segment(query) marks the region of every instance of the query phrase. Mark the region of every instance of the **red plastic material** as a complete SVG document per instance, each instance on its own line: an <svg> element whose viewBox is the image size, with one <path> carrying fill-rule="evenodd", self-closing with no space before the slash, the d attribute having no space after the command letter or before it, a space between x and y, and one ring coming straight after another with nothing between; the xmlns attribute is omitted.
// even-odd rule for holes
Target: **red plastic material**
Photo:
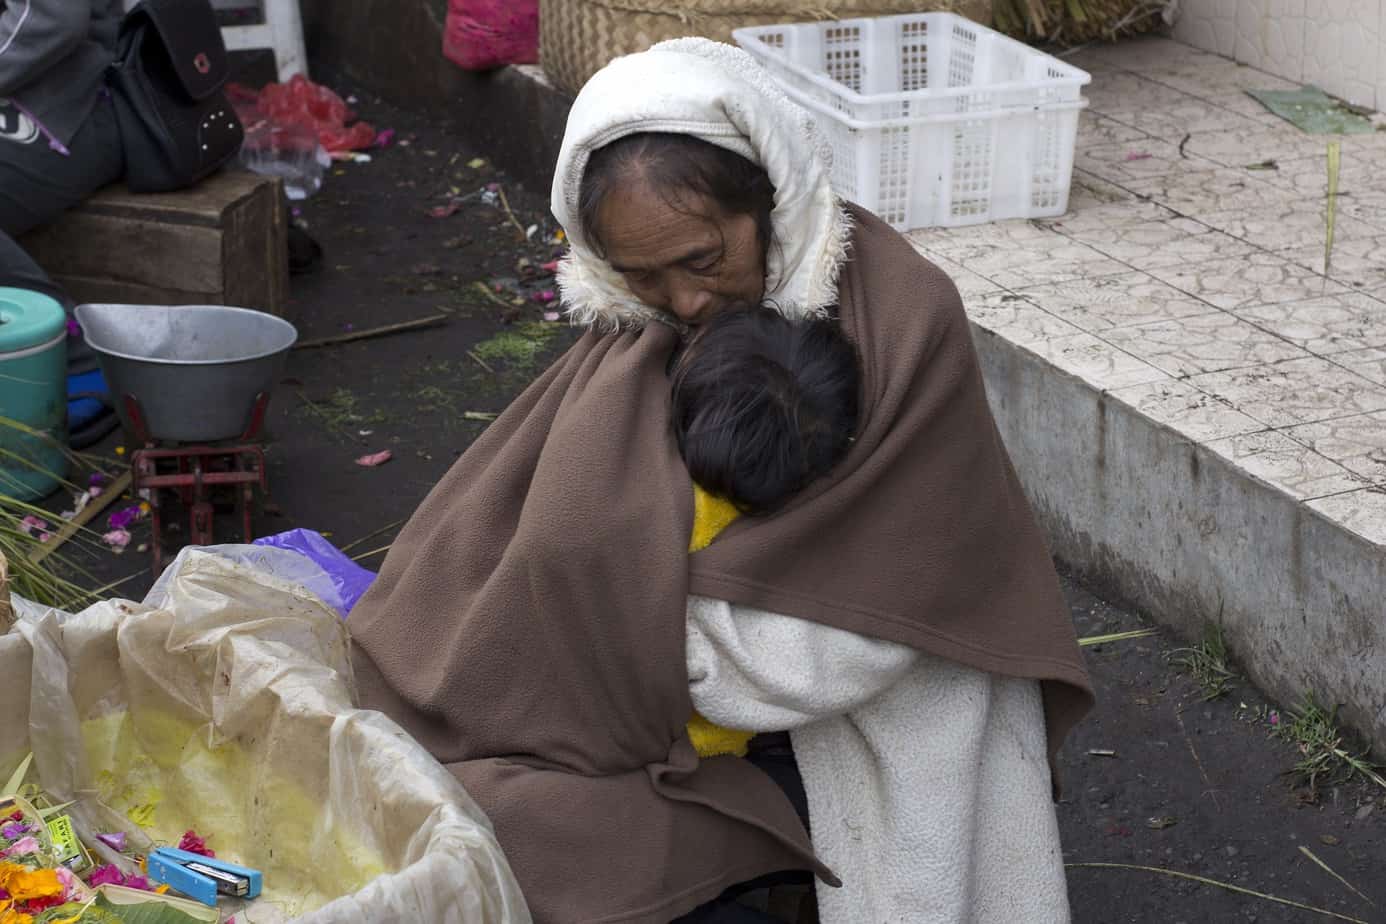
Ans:
<svg viewBox="0 0 1386 924"><path fill-rule="evenodd" d="M258 92L237 84L228 85L228 94L248 132L259 122L268 121L277 131L297 127L312 132L328 153L338 153L371 147L375 143L376 131L368 122L355 121L356 116L343 99L330 89L297 74L285 83L270 83Z"/></svg>
<svg viewBox="0 0 1386 924"><path fill-rule="evenodd" d="M539 0L450 0L444 35L443 50L447 58L466 70L487 70L511 64L532 64L538 61Z"/></svg>

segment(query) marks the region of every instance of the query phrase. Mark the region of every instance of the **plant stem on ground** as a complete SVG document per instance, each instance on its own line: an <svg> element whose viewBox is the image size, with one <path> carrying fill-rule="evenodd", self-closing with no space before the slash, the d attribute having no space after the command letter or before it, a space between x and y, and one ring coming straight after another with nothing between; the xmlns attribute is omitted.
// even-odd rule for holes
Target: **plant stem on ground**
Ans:
<svg viewBox="0 0 1386 924"><path fill-rule="evenodd" d="M1377 766L1367 760L1365 750L1354 753L1345 746L1345 734L1336 726L1337 705L1326 711L1320 706L1311 692L1307 692L1300 705L1288 711L1291 721L1281 723L1272 733L1277 737L1295 744L1302 756L1292 770L1309 788L1311 794L1316 794L1319 780L1342 783L1359 776L1386 789L1386 778L1379 774Z"/></svg>
<svg viewBox="0 0 1386 924"><path fill-rule="evenodd" d="M1239 677L1230 667L1225 641L1221 627L1210 622L1205 629L1204 639L1194 647L1175 649L1170 654L1172 662L1197 683L1203 692L1202 701L1211 701L1229 693Z"/></svg>

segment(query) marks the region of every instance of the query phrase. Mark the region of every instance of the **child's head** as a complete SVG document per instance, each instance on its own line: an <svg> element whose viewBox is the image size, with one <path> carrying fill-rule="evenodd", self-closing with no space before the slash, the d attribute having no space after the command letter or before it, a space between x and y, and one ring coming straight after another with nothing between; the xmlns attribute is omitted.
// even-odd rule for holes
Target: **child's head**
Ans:
<svg viewBox="0 0 1386 924"><path fill-rule="evenodd" d="M680 358L673 373L673 422L677 442L693 481L712 494L726 498L749 516L773 513L805 486L826 473L846 455L858 423L860 372L856 351L833 320L789 320L770 308L724 312L700 327Z"/></svg>

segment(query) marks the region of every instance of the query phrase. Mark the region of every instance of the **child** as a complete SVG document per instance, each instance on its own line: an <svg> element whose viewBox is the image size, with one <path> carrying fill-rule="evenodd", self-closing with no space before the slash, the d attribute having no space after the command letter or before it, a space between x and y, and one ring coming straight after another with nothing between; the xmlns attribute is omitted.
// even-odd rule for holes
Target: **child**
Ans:
<svg viewBox="0 0 1386 924"><path fill-rule="evenodd" d="M672 418L676 439L694 485L695 517L689 553L703 549L739 515L764 516L776 512L809 483L827 474L845 455L856 433L859 411L860 371L856 351L835 322L824 319L791 320L768 308L723 313L701 327L674 366L672 389ZM743 756L752 733L720 728L695 713L687 728L700 757L728 754Z"/></svg>

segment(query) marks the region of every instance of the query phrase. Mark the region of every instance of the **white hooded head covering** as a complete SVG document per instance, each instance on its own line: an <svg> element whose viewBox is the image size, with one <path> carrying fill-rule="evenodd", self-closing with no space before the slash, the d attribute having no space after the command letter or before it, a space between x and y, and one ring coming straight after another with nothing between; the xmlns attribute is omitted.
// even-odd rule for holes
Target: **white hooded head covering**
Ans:
<svg viewBox="0 0 1386 924"><path fill-rule="evenodd" d="M767 259L767 300L790 318L820 315L837 302L837 278L851 237L851 221L830 187L831 151L807 113L784 94L751 56L735 47L705 39L687 38L663 42L644 52L616 59L592 77L579 94L571 110L552 188L552 211L567 233L572 248L559 267L558 280L564 307L573 323L607 328L640 327L650 320L670 321L668 314L640 303L617 273L589 247L578 219L579 185L593 151L623 137L641 132L686 133L742 155L766 170L776 190L772 219L774 241Z"/></svg>

